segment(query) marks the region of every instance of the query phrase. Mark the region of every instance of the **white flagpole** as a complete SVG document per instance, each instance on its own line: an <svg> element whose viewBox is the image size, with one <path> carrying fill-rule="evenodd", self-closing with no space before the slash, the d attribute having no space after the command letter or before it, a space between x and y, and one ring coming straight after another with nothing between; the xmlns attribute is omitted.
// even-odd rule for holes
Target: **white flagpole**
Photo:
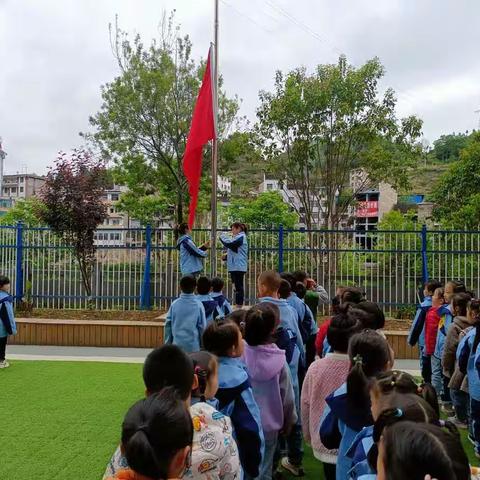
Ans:
<svg viewBox="0 0 480 480"><path fill-rule="evenodd" d="M217 251L216 247L217 225L217 180L218 170L217 166L218 162L218 79L218 47L219 13L219 1L215 0L214 29L213 74L214 100L214 121L216 133L212 148L212 166L211 170L212 182L211 213L211 236L212 240L211 249L211 276L214 277L217 273L217 260L216 255Z"/></svg>

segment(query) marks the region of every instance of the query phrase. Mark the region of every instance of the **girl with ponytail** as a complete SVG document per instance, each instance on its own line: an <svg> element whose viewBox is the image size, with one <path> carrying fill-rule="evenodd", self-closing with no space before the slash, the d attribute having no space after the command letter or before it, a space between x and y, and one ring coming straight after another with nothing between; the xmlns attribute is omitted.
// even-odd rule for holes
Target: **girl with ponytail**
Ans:
<svg viewBox="0 0 480 480"><path fill-rule="evenodd" d="M363 428L373 424L371 410L369 390L370 382L375 376L389 369L391 359L389 345L383 337L373 330L365 330L351 337L348 351L351 367L346 382L326 398L326 407L320 427L320 437L324 446L330 449L339 449L336 473L336 480L343 480L348 478L348 473L353 466L352 460L345 455L357 435Z"/></svg>
<svg viewBox="0 0 480 480"><path fill-rule="evenodd" d="M122 452L128 461L129 469L118 471L114 479L123 480L135 480L141 478L145 480L157 480L180 479L190 467L190 457L193 434L193 428L190 414L185 405L172 388L168 387L160 392L137 402L130 408L125 417L122 427Z"/></svg>

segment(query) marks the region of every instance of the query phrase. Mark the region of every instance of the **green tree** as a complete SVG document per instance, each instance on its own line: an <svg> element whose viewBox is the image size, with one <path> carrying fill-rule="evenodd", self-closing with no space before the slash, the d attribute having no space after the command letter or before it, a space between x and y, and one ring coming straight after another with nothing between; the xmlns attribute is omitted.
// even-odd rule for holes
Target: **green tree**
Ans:
<svg viewBox="0 0 480 480"><path fill-rule="evenodd" d="M281 195L277 192L263 192L253 199L246 199L244 198L232 201L227 210L227 216L228 222L239 221L246 223L251 227L278 227L280 224L287 228L294 228L298 221L298 215L290 210L289 206L284 202Z"/></svg>
<svg viewBox="0 0 480 480"><path fill-rule="evenodd" d="M461 150L467 147L469 141L471 136L467 131L466 133L443 135L440 138L433 142L433 147L431 153L436 160L440 162L447 163L458 161Z"/></svg>
<svg viewBox="0 0 480 480"><path fill-rule="evenodd" d="M33 197L28 199L16 201L13 207L8 210L4 215L0 217L0 224L13 226L19 222L25 223L24 224L29 227L36 227L41 226L42 222L41 223L40 213L44 206L42 202L39 198Z"/></svg>
<svg viewBox="0 0 480 480"><path fill-rule="evenodd" d="M420 135L422 122L414 116L398 120L395 114L396 99L393 90L388 88L381 97L378 90L378 83L384 75L384 68L376 57L357 69L348 64L346 58L342 55L336 65L319 65L313 75L308 75L304 68L299 68L288 73L277 72L273 92L261 91L260 96L261 104L257 112L258 120L258 133L264 153L270 164L270 170L287 183L289 189L297 191L305 214L307 227L311 228L314 222L315 206L324 204L325 226L335 227L354 202L357 193L381 181L387 181L395 187L403 187L408 184L409 170L417 164L421 153L421 147L417 140ZM368 175L361 175L352 189L350 183L350 174L357 169L363 170Z"/></svg>
<svg viewBox="0 0 480 480"><path fill-rule="evenodd" d="M116 25L113 34L112 45L121 74L111 82L102 87L102 105L99 112L90 118L90 123L95 129L94 133L86 136L99 148L104 158L114 161L114 181L129 187L129 192L123 195L118 206L132 216L148 222L160 217L175 217L178 223L185 218L185 205L188 200L188 188L182 169L182 161L195 101L197 97L206 63L196 63L191 56L192 45L188 36L180 37L172 17L162 23L162 33L159 41L154 40L149 47L145 47L138 35L132 40ZM220 138L232 124L238 109L238 98L230 99L219 89L219 132ZM205 155L203 172L209 172L209 156ZM200 196L202 201L206 195L203 190Z"/></svg>
<svg viewBox="0 0 480 480"><path fill-rule="evenodd" d="M477 229L480 223L480 172L478 167L480 163L480 131L472 135L467 147L460 151L460 159L451 165L449 169L441 178L431 197L436 205L434 209L434 218L447 226L451 226L460 229L466 228L471 229Z"/></svg>

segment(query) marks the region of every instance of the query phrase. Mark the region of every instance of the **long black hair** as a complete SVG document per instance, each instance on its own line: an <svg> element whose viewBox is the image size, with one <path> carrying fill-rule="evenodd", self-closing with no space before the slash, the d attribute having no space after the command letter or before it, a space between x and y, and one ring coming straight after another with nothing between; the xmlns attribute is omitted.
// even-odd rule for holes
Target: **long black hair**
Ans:
<svg viewBox="0 0 480 480"><path fill-rule="evenodd" d="M249 346L256 346L263 345L275 342L275 338L274 333L278 326L280 321L280 313L278 307L274 304L267 302L263 302L249 309L246 314L245 323L244 338Z"/></svg>
<svg viewBox="0 0 480 480"><path fill-rule="evenodd" d="M192 397L200 398L202 402L205 402L205 392L209 381L211 377L218 370L218 361L214 355L206 351L192 352L189 355L193 362L194 368L194 372L197 377L198 382L198 386L196 390L192 391Z"/></svg>
<svg viewBox="0 0 480 480"><path fill-rule="evenodd" d="M192 445L193 435L193 427L190 414L185 404L178 396L172 388L166 388L160 392L137 402L128 411L123 422L121 439L123 452L130 468L137 473L150 478L159 479L168 479L170 465L175 455L179 450Z"/></svg>
<svg viewBox="0 0 480 480"><path fill-rule="evenodd" d="M383 462L387 480L423 480L427 474L437 480L470 480L470 468L467 456L462 446L459 433L453 425L446 421L445 428L430 424L424 424L407 421L395 424L385 429L382 440L383 444Z"/></svg>

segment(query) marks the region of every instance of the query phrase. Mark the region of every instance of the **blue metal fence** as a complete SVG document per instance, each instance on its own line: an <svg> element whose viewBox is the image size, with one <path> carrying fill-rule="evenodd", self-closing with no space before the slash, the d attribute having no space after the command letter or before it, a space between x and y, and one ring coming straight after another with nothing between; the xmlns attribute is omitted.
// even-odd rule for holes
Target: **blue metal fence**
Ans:
<svg viewBox="0 0 480 480"><path fill-rule="evenodd" d="M352 230L288 230L281 226L276 229L260 229L249 232L249 268L246 278L247 301L253 302L256 296L256 280L261 272L268 269L283 271L305 270L333 295L338 285L356 285L364 289L368 298L383 305L387 312L398 315L416 304L418 287L429 277L441 280L462 279L476 292L480 286L480 231L464 231L429 230L424 226L418 230L363 232ZM92 279L93 293L92 299L86 298L74 252L47 228L30 228L20 225L0 227L0 273L11 277L16 299L27 297L38 308L86 308L91 301L99 309L166 308L177 295L180 276L174 235L170 229L99 229L96 235L97 251ZM217 257L206 262L206 274L210 272L214 261L220 276L226 279L227 294L231 295L232 291L220 249ZM205 229L192 232L198 244L208 239L210 232Z"/></svg>

